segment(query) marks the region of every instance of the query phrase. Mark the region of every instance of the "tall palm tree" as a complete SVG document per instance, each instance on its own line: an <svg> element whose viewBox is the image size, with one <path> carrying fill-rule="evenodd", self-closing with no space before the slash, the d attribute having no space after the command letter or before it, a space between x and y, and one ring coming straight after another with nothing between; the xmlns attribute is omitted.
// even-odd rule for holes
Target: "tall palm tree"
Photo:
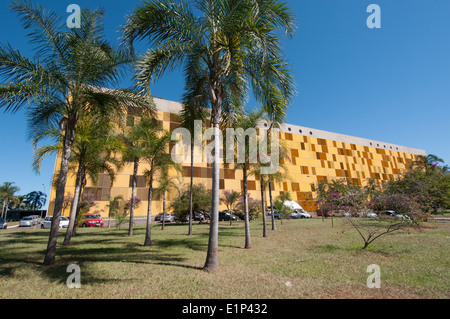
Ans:
<svg viewBox="0 0 450 319"><path fill-rule="evenodd" d="M192 228L193 216L193 182L194 160L194 153L196 141L195 140L196 125L197 121L204 122L208 115L206 108L205 101L202 97L201 86L197 86L191 90L197 89L198 90L197 94L187 95L182 99L184 100L182 109L179 116L181 122L181 126L189 130L191 136L190 145L190 202L188 236L193 234ZM193 71L186 72L187 81L186 85L196 85L196 83L189 77L196 73ZM199 129L203 129L203 125Z"/></svg>
<svg viewBox="0 0 450 319"><path fill-rule="evenodd" d="M178 177L169 175L169 169L171 165L176 168L178 172L181 172L181 166L177 165L170 161L164 163L170 165L165 165L160 168L161 173L158 179L159 183L158 187L155 190L155 194L157 198L162 198L163 204L163 214L161 230L164 230L165 224L165 218L167 210L167 193L174 189L178 189L179 182ZM178 182L175 181L178 180Z"/></svg>
<svg viewBox="0 0 450 319"><path fill-rule="evenodd" d="M249 208L248 204L249 200L248 185L248 177L251 172L253 167L257 164L256 151L252 159L251 148L257 144L256 131L257 124L263 119L264 109L254 110L248 112L243 112L235 116L233 123L233 127L236 129L241 129L244 134L238 134L236 135L238 146L243 154L241 162L238 157L238 162L235 167L242 169L243 177L243 197L245 220L245 248L251 248L252 246L251 241L249 219ZM249 129L254 129L255 134L254 135L255 140L253 142L250 137L245 134ZM239 149L237 153L239 157Z"/></svg>
<svg viewBox="0 0 450 319"><path fill-rule="evenodd" d="M4 182L0 187L0 198L3 202L2 211L2 215L1 215L5 220L7 216L8 207L10 203L10 202L14 202L18 200L17 199L16 193L21 190L18 186L13 186L14 182Z"/></svg>
<svg viewBox="0 0 450 319"><path fill-rule="evenodd" d="M151 207L153 196L153 188L154 176L156 172L162 170L162 171L167 170L172 163L171 155L167 153L167 147L172 135L163 131L158 122L148 120L148 123L143 123L143 127L145 127L146 131L142 136L142 144L145 155L145 161L151 166L145 172L145 176L147 177L149 189L148 192L148 198L147 219L146 236L144 242L144 246L151 246L151 216L152 212Z"/></svg>
<svg viewBox="0 0 450 319"><path fill-rule="evenodd" d="M277 122L282 121L294 92L293 80L286 60L282 53L279 32L281 28L289 35L293 35L294 29L293 15L287 6L280 1L256 0L252 1L232 0L199 0L192 3L181 0L152 0L145 2L133 11L123 29L125 42L131 44L136 40L145 38L156 46L149 49L145 55L137 64L137 80L145 84L159 79L165 72L183 66L190 83L185 86L186 96L198 96L198 92L203 92L199 98L209 102L211 110L211 122L213 130L213 146L214 152L212 170L212 207L208 248L204 270L215 270L219 267L218 254L219 173L219 124L227 115L240 108L251 92L262 105L271 119Z"/></svg>
<svg viewBox="0 0 450 319"><path fill-rule="evenodd" d="M24 203L29 206L32 210L40 209L44 206L47 200L47 195L40 191L34 191L25 195L25 198Z"/></svg>
<svg viewBox="0 0 450 319"><path fill-rule="evenodd" d="M0 87L0 108L13 112L26 107L30 110L35 123L55 122L60 124L61 129L64 133L62 143L61 160L51 229L44 261L45 266L55 262L57 238L71 152L77 121L83 113L98 113L104 115L115 112L124 113L123 105L132 100L132 95L126 91L101 89L116 84L124 72L125 66L132 61L132 56L125 50L116 50L104 39L102 18L105 12L101 9L92 11L84 8L81 12L81 27L69 29L64 27L63 21L54 11L46 10L41 6L25 0L12 1L10 9L18 14L23 22L24 28L30 31L28 35L31 43L36 45L34 59L27 58L7 44L0 45L0 76L2 80Z"/></svg>

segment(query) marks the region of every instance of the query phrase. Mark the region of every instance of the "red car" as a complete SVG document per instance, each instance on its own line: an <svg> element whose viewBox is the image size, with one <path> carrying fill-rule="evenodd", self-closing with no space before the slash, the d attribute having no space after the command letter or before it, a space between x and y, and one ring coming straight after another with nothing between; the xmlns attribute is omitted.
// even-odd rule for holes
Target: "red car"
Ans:
<svg viewBox="0 0 450 319"><path fill-rule="evenodd" d="M331 212L324 212L323 215L326 217L330 217L332 216ZM323 212L318 211L316 212L317 216L322 216L322 213Z"/></svg>
<svg viewBox="0 0 450 319"><path fill-rule="evenodd" d="M89 215L84 215L81 221L81 227L102 227L104 224L102 219L101 218L94 215L91 215L87 214Z"/></svg>

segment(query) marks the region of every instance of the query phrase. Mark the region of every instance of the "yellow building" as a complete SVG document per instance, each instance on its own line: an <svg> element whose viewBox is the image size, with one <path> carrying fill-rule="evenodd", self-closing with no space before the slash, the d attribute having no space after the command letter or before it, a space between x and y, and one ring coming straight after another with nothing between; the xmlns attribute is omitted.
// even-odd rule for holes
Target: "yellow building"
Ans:
<svg viewBox="0 0 450 319"><path fill-rule="evenodd" d="M274 184L273 196L276 197L280 192L289 191L294 199L308 212L316 209L313 199L313 190L311 186L321 180L327 180L337 178L350 178L354 183L364 184L368 178L375 178L381 182L389 180L408 169L410 163L416 159L418 155L426 155L425 151L398 145L314 129L296 125L286 124L280 128L280 141L286 148L291 160L284 163L287 167L288 177L284 182ZM108 206L107 194L112 198L120 194L127 202L131 197L131 180L134 164L130 163L118 172L113 184L107 174L101 174L98 183L94 186L89 179L83 193L91 193L97 205L91 208L91 212L97 212L104 216L108 216ZM179 125L174 115L180 111L182 104L154 97L158 118L162 123L165 130L171 132ZM220 189L242 191L242 171L234 168L230 165L224 165L220 171ZM135 216L146 216L147 202L148 189L145 182L144 171L149 167L144 161L139 167L138 174L136 196L142 200L141 205L135 210ZM210 164L197 162L194 166L194 184L203 183L210 189L212 169ZM260 186L254 175L248 177L248 186L250 197L254 199L260 199ZM183 172L180 176L180 186L188 187L190 179L190 162L182 163ZM74 192L75 180L75 172L69 172L66 188L66 198L70 199ZM162 213L162 200L152 200L152 214ZM55 190L53 187L50 195L49 214L53 213ZM63 211L63 216L68 216L70 212L70 205L69 200ZM60 166L59 156L55 165L55 175ZM175 189L168 197L169 202L176 194ZM158 185L156 180L154 187Z"/></svg>

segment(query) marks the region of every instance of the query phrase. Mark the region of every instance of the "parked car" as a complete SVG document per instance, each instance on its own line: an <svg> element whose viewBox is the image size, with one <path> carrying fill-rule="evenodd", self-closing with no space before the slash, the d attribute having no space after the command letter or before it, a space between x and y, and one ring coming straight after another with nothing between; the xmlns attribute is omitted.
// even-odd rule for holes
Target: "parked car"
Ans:
<svg viewBox="0 0 450 319"><path fill-rule="evenodd" d="M363 216L367 218L378 219L378 215L375 213L369 210L366 210L363 215Z"/></svg>
<svg viewBox="0 0 450 319"><path fill-rule="evenodd" d="M36 225L37 224L37 220L30 216L27 216L23 218L19 221L19 227L27 227Z"/></svg>
<svg viewBox="0 0 450 319"><path fill-rule="evenodd" d="M410 217L406 215L399 214L392 210L387 210L380 212L380 214L379 215L383 217L388 217L402 220L406 219L410 219Z"/></svg>
<svg viewBox="0 0 450 319"><path fill-rule="evenodd" d="M80 222L82 228L83 227L102 227L103 225L104 224L102 219L92 214L86 214L85 216L84 214Z"/></svg>
<svg viewBox="0 0 450 319"><path fill-rule="evenodd" d="M0 218L0 229L7 229L7 224L5 220L1 217Z"/></svg>
<svg viewBox="0 0 450 319"><path fill-rule="evenodd" d="M219 212L219 221L229 221L230 219L230 218L234 221L236 221L240 219L236 216L229 214L231 213L225 212Z"/></svg>
<svg viewBox="0 0 450 319"><path fill-rule="evenodd" d="M297 218L312 218L311 214L308 213L304 210L294 210L295 215L296 213Z"/></svg>
<svg viewBox="0 0 450 319"><path fill-rule="evenodd" d="M51 227L53 216L49 216L45 217L41 224L41 228L44 229L50 229ZM60 217L59 228L68 228L69 223L69 219L66 217L62 216Z"/></svg>
<svg viewBox="0 0 450 319"><path fill-rule="evenodd" d="M174 214L168 213L166 213L164 217L165 217L164 220L166 222L173 222L175 221L175 217ZM163 213L159 213L155 218L155 221L159 221L162 222L163 218Z"/></svg>
<svg viewBox="0 0 450 319"><path fill-rule="evenodd" d="M36 222L36 224L40 224L41 222L41 217L38 215L31 215L28 217L32 217Z"/></svg>
<svg viewBox="0 0 450 319"><path fill-rule="evenodd" d="M332 215L332 213L328 211L326 212L322 212L319 210L316 212L317 216L322 216L322 215L326 217L331 217Z"/></svg>

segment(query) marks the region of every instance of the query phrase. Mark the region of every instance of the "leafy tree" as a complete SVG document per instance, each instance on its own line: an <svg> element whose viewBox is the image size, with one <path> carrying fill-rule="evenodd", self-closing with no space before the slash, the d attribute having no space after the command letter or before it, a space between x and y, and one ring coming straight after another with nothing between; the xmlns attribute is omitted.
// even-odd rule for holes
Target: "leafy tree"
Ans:
<svg viewBox="0 0 450 319"><path fill-rule="evenodd" d="M131 44L136 40L145 38L157 46L149 49L146 54L137 64L137 80L145 84L157 80L167 71L183 66L189 83L185 86L187 101L196 96L204 100L200 104L209 103L211 108L211 122L213 129L213 145L214 151L212 172L212 214L207 255L204 270L214 270L218 268L219 158L219 123L235 110L239 110L251 91L273 121L281 122L284 117L286 109L294 93L293 80L286 60L282 53L278 30L283 29L291 36L294 31L293 15L285 4L279 1L270 1L202 0L194 2L195 9L190 2L182 1L154 0L145 2L133 11L123 29L125 41Z"/></svg>
<svg viewBox="0 0 450 319"><path fill-rule="evenodd" d="M62 20L54 11L46 10L41 6L25 0L12 2L10 9L18 14L22 20L25 29L29 30L28 37L32 44L36 45L34 59L29 59L7 44L1 44L0 49L0 76L2 80L0 87L0 107L13 113L27 106L31 118L36 123L58 122L63 133L61 159L51 230L44 260L45 265L53 264L55 260L57 238L73 141L77 122L82 114L87 113L109 114L114 112L123 113L123 106L138 98L128 92L117 90L99 89L117 84L126 67L132 60L132 56L125 50L116 50L104 39L102 19L104 11L100 9L95 11L81 9L81 28L67 29Z"/></svg>
<svg viewBox="0 0 450 319"><path fill-rule="evenodd" d="M170 206L176 216L180 221L184 221L189 214L190 210L190 187L186 189L181 191L178 195L172 202ZM202 211L210 210L211 206L211 192L207 190L204 184L193 184L193 210L195 211L204 210Z"/></svg>

